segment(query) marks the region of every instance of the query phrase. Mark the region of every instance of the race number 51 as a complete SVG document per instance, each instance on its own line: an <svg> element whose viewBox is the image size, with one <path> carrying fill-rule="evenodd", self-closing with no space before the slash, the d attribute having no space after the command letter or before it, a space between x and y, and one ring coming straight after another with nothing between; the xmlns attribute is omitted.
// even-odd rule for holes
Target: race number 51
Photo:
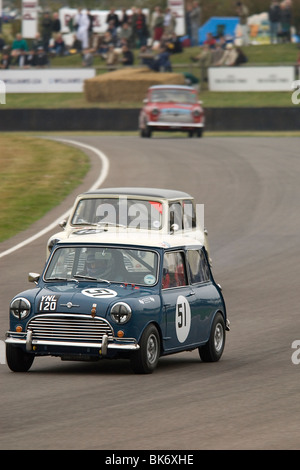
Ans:
<svg viewBox="0 0 300 470"><path fill-rule="evenodd" d="M184 296L178 296L176 304L176 316L175 320L176 326L176 332L179 343L183 343L187 338L190 330L191 322L191 313L190 306L187 300Z"/></svg>

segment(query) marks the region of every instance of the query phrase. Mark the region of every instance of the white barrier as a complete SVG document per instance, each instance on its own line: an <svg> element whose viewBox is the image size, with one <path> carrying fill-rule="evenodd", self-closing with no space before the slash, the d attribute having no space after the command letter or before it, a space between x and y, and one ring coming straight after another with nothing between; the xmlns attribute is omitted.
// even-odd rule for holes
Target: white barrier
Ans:
<svg viewBox="0 0 300 470"><path fill-rule="evenodd" d="M94 68L89 68L83 69L77 68L72 69L10 69L0 71L0 80L6 85L6 94L13 93L45 93L78 92L83 92L84 84L84 80L94 77L96 73Z"/></svg>
<svg viewBox="0 0 300 470"><path fill-rule="evenodd" d="M209 91L231 91L235 92L240 91L291 91L291 84L295 79L295 67L291 66L262 66L250 67L246 66L242 67L210 67L208 71L209 85Z"/></svg>

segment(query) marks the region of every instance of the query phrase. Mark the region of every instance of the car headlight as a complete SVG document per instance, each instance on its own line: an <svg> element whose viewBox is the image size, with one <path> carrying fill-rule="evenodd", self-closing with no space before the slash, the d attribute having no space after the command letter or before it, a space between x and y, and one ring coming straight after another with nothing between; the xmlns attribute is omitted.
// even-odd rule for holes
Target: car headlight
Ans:
<svg viewBox="0 0 300 470"><path fill-rule="evenodd" d="M151 115L157 116L159 113L159 109L157 108L153 108L151 112L153 114Z"/></svg>
<svg viewBox="0 0 300 470"><path fill-rule="evenodd" d="M202 113L200 109L195 109L193 113L195 117L197 117L201 116Z"/></svg>
<svg viewBox="0 0 300 470"><path fill-rule="evenodd" d="M119 324L123 324L127 323L130 319L131 317L132 311L129 305L123 302L116 302L112 307L110 313L111 316L114 321Z"/></svg>
<svg viewBox="0 0 300 470"><path fill-rule="evenodd" d="M10 308L10 312L13 316L19 320L25 319L30 314L31 306L30 302L25 298L17 298L11 302Z"/></svg>

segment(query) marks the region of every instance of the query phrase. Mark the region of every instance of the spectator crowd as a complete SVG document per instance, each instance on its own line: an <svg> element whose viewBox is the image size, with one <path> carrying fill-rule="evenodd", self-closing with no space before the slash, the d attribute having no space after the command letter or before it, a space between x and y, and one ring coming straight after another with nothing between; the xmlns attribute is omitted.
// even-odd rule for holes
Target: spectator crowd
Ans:
<svg viewBox="0 0 300 470"><path fill-rule="evenodd" d="M120 18L113 7L109 12L106 19L106 31L101 34L94 32L94 19L90 11L79 8L77 14L70 19L68 26L73 35L72 44L66 44L62 30L62 26L57 12L52 14L45 12L40 22L39 31L33 40L27 40L18 32L11 45L6 44L4 40L0 35L0 45L1 59L0 68L5 69L13 67L46 67L50 65L51 58L59 56L64 57L74 54L82 54L82 66L87 67L92 66L96 58L105 63L109 70L121 65L126 66L134 65L136 59L141 65L145 65L154 70L171 70L170 54L182 51L181 43L175 32L176 18L168 7L164 12L160 7L156 7L148 19L141 8L132 7L130 16L124 8ZM138 54L133 53L138 48Z"/></svg>
<svg viewBox="0 0 300 470"><path fill-rule="evenodd" d="M27 41L19 32L11 44L7 45L0 35L0 45L1 59L0 68L5 69L12 67L48 67L52 57L64 57L74 54L81 54L83 67L94 66L97 59L110 70L123 66L143 65L154 71L172 71L171 56L176 53L182 52L183 47L199 46L199 28L201 24L201 7L198 1L191 0L186 6L186 24L187 40L178 37L176 33L176 17L169 7L163 10L157 5L147 18L141 8L132 7L130 15L125 8L119 16L113 7L107 14L105 33L94 33L94 18L90 11L79 8L75 16L70 19L68 26L73 35L72 43L66 43L58 13L44 12L40 22L39 31L33 40ZM221 65L236 66L248 61L241 47L236 47L234 42L221 35L208 34L198 53L191 58L193 62L198 62L202 72L202 80L207 80L207 68L212 65L217 66ZM271 43L290 41L291 15L291 0L271 0L269 12L270 32L270 39ZM249 34L247 22L249 11L243 2L236 2L236 14L239 18L242 35L242 45L249 45Z"/></svg>

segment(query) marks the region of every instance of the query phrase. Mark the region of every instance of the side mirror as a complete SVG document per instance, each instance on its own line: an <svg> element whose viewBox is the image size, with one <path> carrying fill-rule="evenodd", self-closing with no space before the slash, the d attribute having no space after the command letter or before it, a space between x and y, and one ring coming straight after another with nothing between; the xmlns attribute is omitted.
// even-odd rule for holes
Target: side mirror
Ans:
<svg viewBox="0 0 300 470"><path fill-rule="evenodd" d="M66 224L67 224L67 220L65 219L63 220L59 223L59 225L60 227L65 228Z"/></svg>
<svg viewBox="0 0 300 470"><path fill-rule="evenodd" d="M37 284L38 281L40 277L40 274L36 273L29 273L28 276L28 280L29 282L33 282Z"/></svg>
<svg viewBox="0 0 300 470"><path fill-rule="evenodd" d="M146 104L148 103L148 99L146 97L144 100L143 98L143 103Z"/></svg>

